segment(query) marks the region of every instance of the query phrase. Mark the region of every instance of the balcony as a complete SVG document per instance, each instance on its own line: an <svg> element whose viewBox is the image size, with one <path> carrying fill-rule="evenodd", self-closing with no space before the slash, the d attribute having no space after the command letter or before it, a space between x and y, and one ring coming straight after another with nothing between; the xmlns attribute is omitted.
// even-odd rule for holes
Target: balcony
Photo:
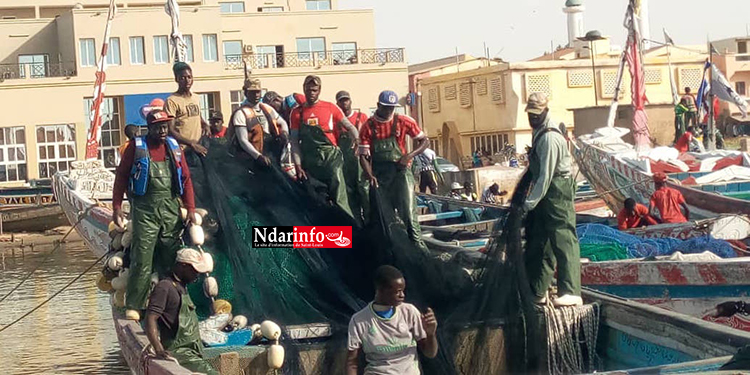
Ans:
<svg viewBox="0 0 750 375"><path fill-rule="evenodd" d="M31 63L9 64L0 64L0 81L16 79L31 79L57 77L72 77L77 75L76 66L75 62L67 63Z"/></svg>
<svg viewBox="0 0 750 375"><path fill-rule="evenodd" d="M376 64L383 65L391 63L405 63L404 48L383 48L381 49L364 49L345 51L301 52L295 52L279 54L258 54L236 55L226 55L224 60L225 70L242 70L246 66L250 69L295 68L314 68L324 66L355 65Z"/></svg>

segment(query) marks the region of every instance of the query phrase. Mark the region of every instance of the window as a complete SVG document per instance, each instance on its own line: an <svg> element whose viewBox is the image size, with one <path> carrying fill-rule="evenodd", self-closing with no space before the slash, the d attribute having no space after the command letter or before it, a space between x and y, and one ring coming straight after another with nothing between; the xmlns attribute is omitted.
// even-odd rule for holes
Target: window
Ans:
<svg viewBox="0 0 750 375"><path fill-rule="evenodd" d="M218 61L218 57L217 34L203 34L203 60L206 62L214 62Z"/></svg>
<svg viewBox="0 0 750 375"><path fill-rule="evenodd" d="M85 39L80 39L80 59L82 67L92 67L96 65L95 50L95 42L93 38L87 38Z"/></svg>
<svg viewBox="0 0 750 375"><path fill-rule="evenodd" d="M226 62L241 60L242 56L242 41L232 40L234 41L223 41L223 49Z"/></svg>
<svg viewBox="0 0 750 375"><path fill-rule="evenodd" d="M25 78L27 68L31 78L47 77L48 73L49 58L47 54L40 54L38 55L18 55L19 67L19 78Z"/></svg>
<svg viewBox="0 0 750 375"><path fill-rule="evenodd" d="M298 38L297 41L298 58L308 60L313 58L311 52L318 52L318 59L325 59L325 38Z"/></svg>
<svg viewBox="0 0 750 375"><path fill-rule="evenodd" d="M357 62L357 47L356 43L352 42L346 42L342 43L332 43L332 51L334 64L337 65L353 64Z"/></svg>
<svg viewBox="0 0 750 375"><path fill-rule="evenodd" d="M440 112L440 93L439 86L435 86L428 89L428 107L431 112Z"/></svg>
<svg viewBox="0 0 750 375"><path fill-rule="evenodd" d="M154 36L154 62L157 64L164 64L169 62L169 44L167 36Z"/></svg>
<svg viewBox="0 0 750 375"><path fill-rule="evenodd" d="M736 82L736 91L739 95L744 96L746 96L746 85L744 81L739 81L741 82Z"/></svg>
<svg viewBox="0 0 750 375"><path fill-rule="evenodd" d="M144 46L144 37L129 37L130 45L130 60L131 64L139 65L145 63L145 59L144 57L145 53Z"/></svg>
<svg viewBox="0 0 750 375"><path fill-rule="evenodd" d="M105 168L114 169L119 163L121 155L118 154L119 146L122 144L121 133L122 126L119 102L116 98L104 98L101 107L102 126L101 127L101 139L99 149L99 159L104 162ZM87 124L90 124L92 115L91 108L93 101L92 99L84 99L84 113Z"/></svg>
<svg viewBox="0 0 750 375"><path fill-rule="evenodd" d="M259 68L268 68L270 67L275 68L284 66L284 50L283 45L279 45L275 46L256 46L256 55L258 59L258 64L257 64Z"/></svg>
<svg viewBox="0 0 750 375"><path fill-rule="evenodd" d="M121 65L120 44L120 38L114 37L109 39L109 43L107 51L106 60L107 65Z"/></svg>
<svg viewBox="0 0 750 375"><path fill-rule="evenodd" d="M738 47L738 54L744 54L748 52L747 49L747 43L746 41L742 41L737 43Z"/></svg>
<svg viewBox="0 0 750 375"><path fill-rule="evenodd" d="M215 105L215 93L199 93L201 115L203 119L210 119L210 113L218 109Z"/></svg>
<svg viewBox="0 0 750 375"><path fill-rule="evenodd" d="M25 131L23 126L17 127L0 128L0 182L17 181L23 181L27 180L27 169L25 139Z"/></svg>
<svg viewBox="0 0 750 375"><path fill-rule="evenodd" d="M36 127L36 133L38 149L39 173L39 178L51 178L58 171L67 171L70 166L70 162L75 161L76 157L75 148L75 126L71 124L63 125L45 125Z"/></svg>
<svg viewBox="0 0 750 375"><path fill-rule="evenodd" d="M429 148L433 150L435 152L436 156L440 156L440 150L439 146L440 144L439 138L435 137L436 138L429 138L430 145Z"/></svg>
<svg viewBox="0 0 750 375"><path fill-rule="evenodd" d="M482 150L485 155L496 155L502 153L509 139L508 134L493 133L495 134L485 134L477 136L472 136L470 139L471 148L472 152L477 149Z"/></svg>
<svg viewBox="0 0 750 375"><path fill-rule="evenodd" d="M258 12L269 12L267 13L274 12L283 12L284 10L284 8L280 6L271 6L269 7L260 7L258 8Z"/></svg>
<svg viewBox="0 0 750 375"><path fill-rule="evenodd" d="M239 90L235 90L237 91L230 91L230 101L233 114L241 105L244 100L244 95L243 91Z"/></svg>
<svg viewBox="0 0 750 375"><path fill-rule="evenodd" d="M245 6L244 2L226 2L224 3L219 3L220 5L220 12L223 13L244 13L245 11Z"/></svg>
<svg viewBox="0 0 750 375"><path fill-rule="evenodd" d="M190 62L190 63L194 62L194 54L193 39L192 35L185 35L184 34L183 39L186 45L186 62Z"/></svg>
<svg viewBox="0 0 750 375"><path fill-rule="evenodd" d="M309 10L330 10L331 8L331 4L330 0L307 0L306 3L306 9Z"/></svg>

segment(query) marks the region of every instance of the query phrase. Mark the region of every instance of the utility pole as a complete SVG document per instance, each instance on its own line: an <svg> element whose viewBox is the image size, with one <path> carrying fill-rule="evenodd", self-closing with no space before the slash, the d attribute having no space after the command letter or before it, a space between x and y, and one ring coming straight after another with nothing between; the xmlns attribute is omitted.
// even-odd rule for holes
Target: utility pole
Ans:
<svg viewBox="0 0 750 375"><path fill-rule="evenodd" d="M709 41L709 80L710 84L709 95L709 108L708 115L709 113L707 134L708 138L708 151L713 151L716 149L715 144L715 134L714 111L714 104L713 106L714 99L713 62L713 56L714 50L713 46Z"/></svg>

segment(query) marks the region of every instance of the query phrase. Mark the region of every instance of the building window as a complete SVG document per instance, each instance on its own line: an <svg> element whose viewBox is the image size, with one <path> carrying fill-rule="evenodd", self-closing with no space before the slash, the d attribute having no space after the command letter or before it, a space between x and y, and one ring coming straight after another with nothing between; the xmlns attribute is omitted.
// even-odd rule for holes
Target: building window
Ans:
<svg viewBox="0 0 750 375"><path fill-rule="evenodd" d="M27 172L26 152L25 139L25 131L23 126L11 127L0 129L0 182L19 181L24 181L28 179Z"/></svg>
<svg viewBox="0 0 750 375"><path fill-rule="evenodd" d="M258 8L258 12L264 12L268 13L275 12L283 12L284 10L285 9L281 6L271 6L269 7L260 7Z"/></svg>
<svg viewBox="0 0 750 375"><path fill-rule="evenodd" d="M203 60L206 62L214 62L218 61L218 57L217 34L205 34L201 37L203 37Z"/></svg>
<svg viewBox="0 0 750 375"><path fill-rule="evenodd" d="M245 11L245 6L244 2L225 2L223 3L219 3L220 5L220 12L223 13L244 13Z"/></svg>
<svg viewBox="0 0 750 375"><path fill-rule="evenodd" d="M41 54L37 55L18 55L19 67L19 78L25 78L26 74L26 67L28 67L29 75L33 78L46 77L48 73L49 58L47 54Z"/></svg>
<svg viewBox="0 0 750 375"><path fill-rule="evenodd" d="M325 59L325 38L316 37L318 38L297 38L297 43L298 59L308 60L312 59L312 53L318 53L318 59Z"/></svg>
<svg viewBox="0 0 750 375"><path fill-rule="evenodd" d="M746 85L744 81L739 81L741 82L736 82L736 91L739 95L744 96L746 96Z"/></svg>
<svg viewBox="0 0 750 375"><path fill-rule="evenodd" d="M82 67L92 67L96 65L95 50L95 40L92 38L87 38L85 39L80 39L80 58Z"/></svg>
<svg viewBox="0 0 750 375"><path fill-rule="evenodd" d="M120 44L120 38L114 37L109 39L109 41L106 58L107 65L121 65Z"/></svg>
<svg viewBox="0 0 750 375"><path fill-rule="evenodd" d="M154 62L157 64L164 64L169 62L169 45L167 36L155 36L153 40L154 40Z"/></svg>
<svg viewBox="0 0 750 375"><path fill-rule="evenodd" d="M357 55L357 47L356 43L352 42L346 42L342 43L332 43L332 50L333 60L335 65L341 65L352 64L356 63Z"/></svg>
<svg viewBox="0 0 750 375"><path fill-rule="evenodd" d="M487 95L488 93L488 89L487 78L485 77L481 77L476 81L477 87L477 94L481 96Z"/></svg>
<svg viewBox="0 0 750 375"><path fill-rule="evenodd" d="M501 75L494 77L490 80L490 84L491 98L494 103L499 104L504 103L505 99L504 76Z"/></svg>
<svg viewBox="0 0 750 375"><path fill-rule="evenodd" d="M435 137L433 138L429 138L429 142L430 144L429 148L433 150L435 152L436 156L440 156L439 139L440 138Z"/></svg>
<svg viewBox="0 0 750 375"><path fill-rule="evenodd" d="M137 65L141 65L145 63L145 59L144 57L145 53L144 46L144 37L129 37L130 47L130 60L131 64Z"/></svg>
<svg viewBox="0 0 750 375"><path fill-rule="evenodd" d="M468 108L472 106L473 100L473 90L471 82L461 82L459 88L459 100L461 108Z"/></svg>
<svg viewBox="0 0 750 375"><path fill-rule="evenodd" d="M306 3L306 9L309 10L330 10L331 8L331 4L330 0L307 0Z"/></svg>
<svg viewBox="0 0 750 375"><path fill-rule="evenodd" d="M186 45L186 62L190 62L190 63L194 62L194 54L193 39L192 35L185 35L184 34L183 39Z"/></svg>
<svg viewBox="0 0 750 375"><path fill-rule="evenodd" d="M549 74L526 74L525 77L526 89L526 93L525 97L528 97L531 93L540 92L545 94L551 98L552 94L550 86L550 78Z"/></svg>
<svg viewBox="0 0 750 375"><path fill-rule="evenodd" d="M244 100L244 95L243 91L239 90L235 90L237 91L230 91L230 100L232 112L233 112L240 108L241 105Z"/></svg>
<svg viewBox="0 0 750 375"><path fill-rule="evenodd" d="M484 155L494 155L501 154L505 148L505 146L508 142L509 139L508 134L493 133L495 134L485 134L471 137L470 140L472 152L478 149L482 151Z"/></svg>
<svg viewBox="0 0 750 375"><path fill-rule="evenodd" d="M435 86L428 89L428 107L431 112L440 112L440 93L439 86Z"/></svg>
<svg viewBox="0 0 750 375"><path fill-rule="evenodd" d="M737 43L738 47L738 54L745 54L748 52L747 49L747 43L746 41L742 41Z"/></svg>
<svg viewBox="0 0 750 375"><path fill-rule="evenodd" d="M39 175L40 178L51 178L56 172L69 170L70 163L76 160L75 145L75 126L71 124L63 125L45 125L36 127L36 133L38 149Z"/></svg>
<svg viewBox="0 0 750 375"><path fill-rule="evenodd" d="M242 41L233 40L231 41L223 41L223 52L225 57L225 61L230 62L242 61Z"/></svg>
<svg viewBox="0 0 750 375"><path fill-rule="evenodd" d="M104 98L101 105L101 115L102 119L101 132L101 139L99 149L99 159L103 161L106 169L115 169L119 163L121 155L117 152L122 143L121 134L122 125L119 101L115 98ZM84 111L86 122L91 123L91 107L93 103L93 99L84 99Z"/></svg>
<svg viewBox="0 0 750 375"><path fill-rule="evenodd" d="M457 89L456 84L449 84L451 85L446 85L444 89L444 94L445 100L455 100L457 97Z"/></svg>
<svg viewBox="0 0 750 375"><path fill-rule="evenodd" d="M274 46L256 46L256 55L258 59L258 64L257 64L259 68L268 68L270 67L275 68L284 66L284 49L283 45L278 45Z"/></svg>
<svg viewBox="0 0 750 375"><path fill-rule="evenodd" d="M211 92L211 93L199 93L201 115L203 119L210 119L210 113L217 110L216 106L215 97L215 93Z"/></svg>

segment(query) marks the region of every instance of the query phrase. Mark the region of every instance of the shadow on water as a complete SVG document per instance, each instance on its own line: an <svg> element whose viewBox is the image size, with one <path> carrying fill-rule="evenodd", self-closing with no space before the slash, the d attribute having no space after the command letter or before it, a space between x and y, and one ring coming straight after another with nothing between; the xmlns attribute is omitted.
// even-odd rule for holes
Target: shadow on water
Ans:
<svg viewBox="0 0 750 375"><path fill-rule="evenodd" d="M90 272L57 297L28 317L0 334L0 355L4 374L131 374L121 355L112 321L108 295L98 291L95 285L99 267L95 267ZM5 326L43 301L57 291L67 282L85 270L96 258L85 246L83 242L67 242L17 290L7 299L0 304L0 326ZM54 248L50 245L38 245L32 250L28 247L22 252L18 250L0 249L3 260L0 264L0 299L8 293L24 275L33 269Z"/></svg>

